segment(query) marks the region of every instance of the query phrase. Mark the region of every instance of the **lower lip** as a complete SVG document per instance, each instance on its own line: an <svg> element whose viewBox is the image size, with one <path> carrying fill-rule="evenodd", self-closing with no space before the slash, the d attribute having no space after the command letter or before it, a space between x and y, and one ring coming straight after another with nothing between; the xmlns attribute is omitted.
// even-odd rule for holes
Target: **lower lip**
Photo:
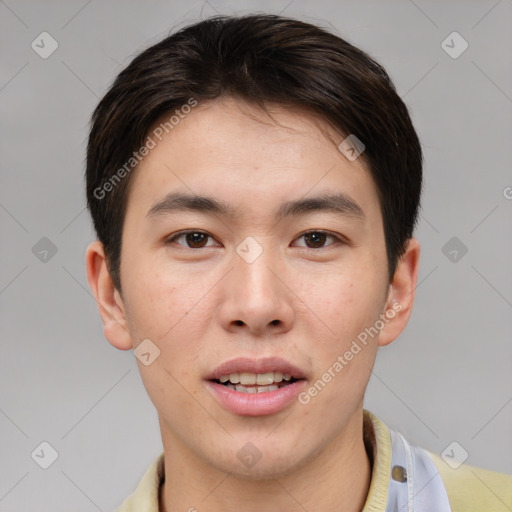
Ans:
<svg viewBox="0 0 512 512"><path fill-rule="evenodd" d="M293 402L304 388L306 384L306 380L299 380L275 390L258 393L246 393L233 390L224 385L211 381L205 381L209 390L222 407L235 414L246 416L261 416L274 414L281 411Z"/></svg>

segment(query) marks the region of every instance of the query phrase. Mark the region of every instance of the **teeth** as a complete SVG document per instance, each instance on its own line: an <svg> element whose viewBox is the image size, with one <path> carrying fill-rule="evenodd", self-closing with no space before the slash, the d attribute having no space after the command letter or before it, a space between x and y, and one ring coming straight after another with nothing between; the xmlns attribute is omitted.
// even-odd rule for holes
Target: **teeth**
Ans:
<svg viewBox="0 0 512 512"><path fill-rule="evenodd" d="M219 378L220 382L223 383L239 384L246 386L256 385L261 386L269 386L275 383L283 382L283 380L287 381L291 381L291 375L278 372L269 372L261 374L247 373L249 372L243 372L241 373L233 373L228 375L224 375Z"/></svg>
<svg viewBox="0 0 512 512"><path fill-rule="evenodd" d="M257 376L256 374L248 373L239 373L240 380L240 384L247 385L252 385L256 384ZM233 375L237 376L238 374L231 374L230 377L230 381L233 376Z"/></svg>
<svg viewBox="0 0 512 512"><path fill-rule="evenodd" d="M239 384L238 385L228 384L227 386L231 389L244 393L258 393L274 391L280 388L276 385L247 387L243 385Z"/></svg>
<svg viewBox="0 0 512 512"><path fill-rule="evenodd" d="M255 387L246 387L243 385L240 384L235 386L236 391L248 393L256 393L257 391Z"/></svg>
<svg viewBox="0 0 512 512"><path fill-rule="evenodd" d="M261 386L269 385L273 383L274 381L274 376L273 371L269 373L261 374L257 374L256 379L256 383Z"/></svg>

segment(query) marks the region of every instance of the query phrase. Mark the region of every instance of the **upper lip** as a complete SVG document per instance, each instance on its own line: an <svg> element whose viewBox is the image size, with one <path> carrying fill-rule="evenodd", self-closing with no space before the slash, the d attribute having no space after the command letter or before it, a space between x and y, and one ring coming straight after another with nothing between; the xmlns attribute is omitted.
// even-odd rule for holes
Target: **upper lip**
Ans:
<svg viewBox="0 0 512 512"><path fill-rule="evenodd" d="M222 376L231 374L244 372L258 374L273 372L280 372L284 374L288 374L295 379L300 379L304 378L304 373L298 367L279 357L272 357L256 359L252 358L243 357L230 360L223 363L218 366L210 373L206 377L207 380L217 380Z"/></svg>

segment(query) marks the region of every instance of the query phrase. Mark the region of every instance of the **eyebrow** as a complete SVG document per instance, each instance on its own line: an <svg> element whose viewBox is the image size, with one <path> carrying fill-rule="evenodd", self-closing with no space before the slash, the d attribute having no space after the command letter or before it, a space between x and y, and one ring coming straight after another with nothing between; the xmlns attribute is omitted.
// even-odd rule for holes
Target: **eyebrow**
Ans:
<svg viewBox="0 0 512 512"><path fill-rule="evenodd" d="M171 192L153 204L145 216L151 219L167 214L185 211L192 211L215 214L233 218L237 216L238 210L225 202L208 196L191 195L180 192ZM288 201L280 205L275 217L279 220L289 216L296 216L315 211L328 211L362 220L366 219L362 208L350 197L342 193L324 194L314 197Z"/></svg>

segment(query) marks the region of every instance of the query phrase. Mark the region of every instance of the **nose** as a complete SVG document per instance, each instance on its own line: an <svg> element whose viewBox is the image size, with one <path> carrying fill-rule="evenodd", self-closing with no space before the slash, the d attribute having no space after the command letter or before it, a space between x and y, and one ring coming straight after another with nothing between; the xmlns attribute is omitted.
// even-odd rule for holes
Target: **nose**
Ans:
<svg viewBox="0 0 512 512"><path fill-rule="evenodd" d="M244 335L260 336L273 335L286 332L291 329L295 316L293 302L296 297L290 287L290 276L283 262L276 253L269 248L265 248L255 260L245 259L236 252L233 257L233 267L222 282L222 303L219 310L221 326L227 331Z"/></svg>

